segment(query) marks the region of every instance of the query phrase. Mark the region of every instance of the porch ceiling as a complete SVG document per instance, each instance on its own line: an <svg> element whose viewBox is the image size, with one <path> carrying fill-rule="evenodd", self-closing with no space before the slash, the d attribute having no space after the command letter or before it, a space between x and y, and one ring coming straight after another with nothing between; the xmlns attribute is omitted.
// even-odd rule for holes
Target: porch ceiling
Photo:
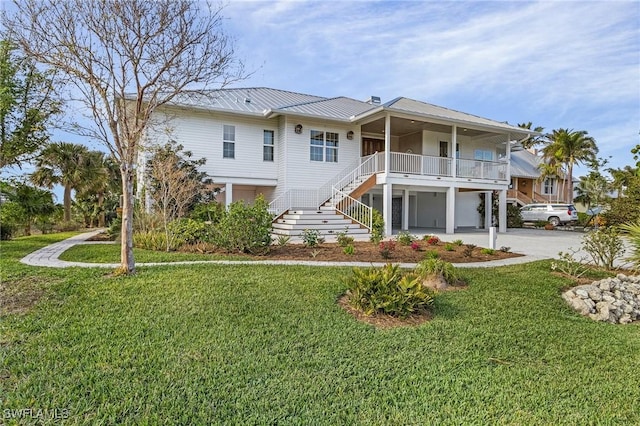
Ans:
<svg viewBox="0 0 640 426"><path fill-rule="evenodd" d="M448 125L424 121L414 120L397 117L391 117L391 132L393 136L403 136L419 132L425 130L444 133L451 133L452 126ZM385 119L383 117L374 121L362 125L361 132L368 133L383 134L385 127ZM458 135L471 136L469 137L487 136L495 134L491 132L477 130L464 127L458 125Z"/></svg>

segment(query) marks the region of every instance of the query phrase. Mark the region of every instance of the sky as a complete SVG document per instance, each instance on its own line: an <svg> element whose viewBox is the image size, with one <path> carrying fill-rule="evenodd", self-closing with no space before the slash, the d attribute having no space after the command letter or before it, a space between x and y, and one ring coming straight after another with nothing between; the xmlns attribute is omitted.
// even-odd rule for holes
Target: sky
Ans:
<svg viewBox="0 0 640 426"><path fill-rule="evenodd" d="M530 122L548 132L561 128L587 131L596 141L602 158L610 158L608 168L634 164L630 151L640 140L640 1L498 1L492 2L470 1L252 1L230 0L223 6L224 29L235 41L235 53L250 73L248 78L230 87L268 87L327 97L344 96L362 100L378 95L385 102L401 96L512 124ZM81 138L55 131L52 140L83 143ZM586 174L588 168L577 166L574 176Z"/></svg>
<svg viewBox="0 0 640 426"><path fill-rule="evenodd" d="M549 131L561 128L587 131L596 141L602 158L612 157L608 166L617 167L633 164L630 149L640 142L640 1L550 1L534 2L512 1L485 2L475 1L312 1L231 1L223 9L226 30L235 39L236 53L253 75L232 87L269 87L328 97L344 96L362 100L379 95L383 102L402 96L513 124L530 122ZM577 167L577 175L587 173L587 168Z"/></svg>

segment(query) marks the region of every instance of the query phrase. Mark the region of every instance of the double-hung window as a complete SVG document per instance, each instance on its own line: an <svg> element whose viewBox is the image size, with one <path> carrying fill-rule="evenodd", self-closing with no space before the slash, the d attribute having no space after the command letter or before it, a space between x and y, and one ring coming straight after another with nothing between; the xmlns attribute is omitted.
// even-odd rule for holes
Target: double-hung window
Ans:
<svg viewBox="0 0 640 426"><path fill-rule="evenodd" d="M555 194L555 185L556 179L552 178L545 178L543 188L543 194L546 195L551 195Z"/></svg>
<svg viewBox="0 0 640 426"><path fill-rule="evenodd" d="M310 160L313 161L338 162L338 153L339 137L338 133L332 132L326 132L314 130L310 130Z"/></svg>
<svg viewBox="0 0 640 426"><path fill-rule="evenodd" d="M227 158L234 159L235 157L235 126L231 125L223 125L223 158Z"/></svg>
<svg viewBox="0 0 640 426"><path fill-rule="evenodd" d="M474 152L474 159L476 160L489 161L493 161L493 152L488 150L476 149Z"/></svg>
<svg viewBox="0 0 640 426"><path fill-rule="evenodd" d="M269 161L274 162L274 130L263 130L263 161Z"/></svg>

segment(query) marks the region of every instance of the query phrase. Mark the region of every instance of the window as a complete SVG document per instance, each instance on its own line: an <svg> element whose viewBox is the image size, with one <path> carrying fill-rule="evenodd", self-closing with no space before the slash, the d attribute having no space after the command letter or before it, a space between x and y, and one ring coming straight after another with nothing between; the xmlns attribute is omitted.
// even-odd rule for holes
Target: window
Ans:
<svg viewBox="0 0 640 426"><path fill-rule="evenodd" d="M338 162L338 140L339 138L338 133L326 132L326 162Z"/></svg>
<svg viewBox="0 0 640 426"><path fill-rule="evenodd" d="M270 130L263 130L263 161L274 161L274 131Z"/></svg>
<svg viewBox="0 0 640 426"><path fill-rule="evenodd" d="M229 125L223 125L223 158L231 158L231 159L235 158L235 126Z"/></svg>
<svg viewBox="0 0 640 426"><path fill-rule="evenodd" d="M314 130L310 130L310 160L315 161L338 162L338 153L339 137L338 133L330 132L325 132Z"/></svg>
<svg viewBox="0 0 640 426"><path fill-rule="evenodd" d="M488 150L475 149L474 154L474 159L477 160L488 161L492 161L493 159L493 152Z"/></svg>
<svg viewBox="0 0 640 426"><path fill-rule="evenodd" d="M547 195L551 195L555 194L555 181L557 181L553 178L547 178L544 180L543 193L543 194Z"/></svg>

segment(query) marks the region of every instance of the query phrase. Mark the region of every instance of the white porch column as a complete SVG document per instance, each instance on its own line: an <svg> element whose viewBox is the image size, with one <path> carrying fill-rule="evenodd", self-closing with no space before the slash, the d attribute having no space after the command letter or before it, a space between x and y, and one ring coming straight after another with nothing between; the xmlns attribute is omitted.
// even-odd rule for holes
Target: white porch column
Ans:
<svg viewBox="0 0 640 426"><path fill-rule="evenodd" d="M225 188L225 206L228 210L229 205L232 203L233 199L233 184L231 183L226 183Z"/></svg>
<svg viewBox="0 0 640 426"><path fill-rule="evenodd" d="M392 184L386 182L383 186L383 208L384 230L385 236L389 237L393 234L392 229Z"/></svg>
<svg viewBox="0 0 640 426"><path fill-rule="evenodd" d="M499 193L499 227L498 231L502 233L506 232L507 228L507 191L502 189Z"/></svg>
<svg viewBox="0 0 640 426"><path fill-rule="evenodd" d="M493 224L492 221L492 192L485 192L485 210L484 225L484 229L488 230Z"/></svg>
<svg viewBox="0 0 640 426"><path fill-rule="evenodd" d="M506 174L506 179L509 184L511 181L511 173L510 166L511 154L510 145L511 137L510 132L507 136L506 151L506 159L507 163Z"/></svg>
<svg viewBox="0 0 640 426"><path fill-rule="evenodd" d="M387 178L390 170L390 163L391 155L390 157L391 149L391 124L390 117L389 113L385 117L385 149L384 153L385 163L384 173Z"/></svg>
<svg viewBox="0 0 640 426"><path fill-rule="evenodd" d="M453 124L452 129L452 133L451 137L452 141L451 146L451 152L450 157L452 158L451 163L451 174L453 178L455 178L457 174L457 160L456 156L457 148L457 126Z"/></svg>
<svg viewBox="0 0 640 426"><path fill-rule="evenodd" d="M455 228L455 187L451 186L447 189L446 198L446 231L445 229L446 234L454 234Z"/></svg>
<svg viewBox="0 0 640 426"><path fill-rule="evenodd" d="M409 191L410 190L406 189L403 192L403 211L402 226L402 230L406 230L405 231L409 229Z"/></svg>

